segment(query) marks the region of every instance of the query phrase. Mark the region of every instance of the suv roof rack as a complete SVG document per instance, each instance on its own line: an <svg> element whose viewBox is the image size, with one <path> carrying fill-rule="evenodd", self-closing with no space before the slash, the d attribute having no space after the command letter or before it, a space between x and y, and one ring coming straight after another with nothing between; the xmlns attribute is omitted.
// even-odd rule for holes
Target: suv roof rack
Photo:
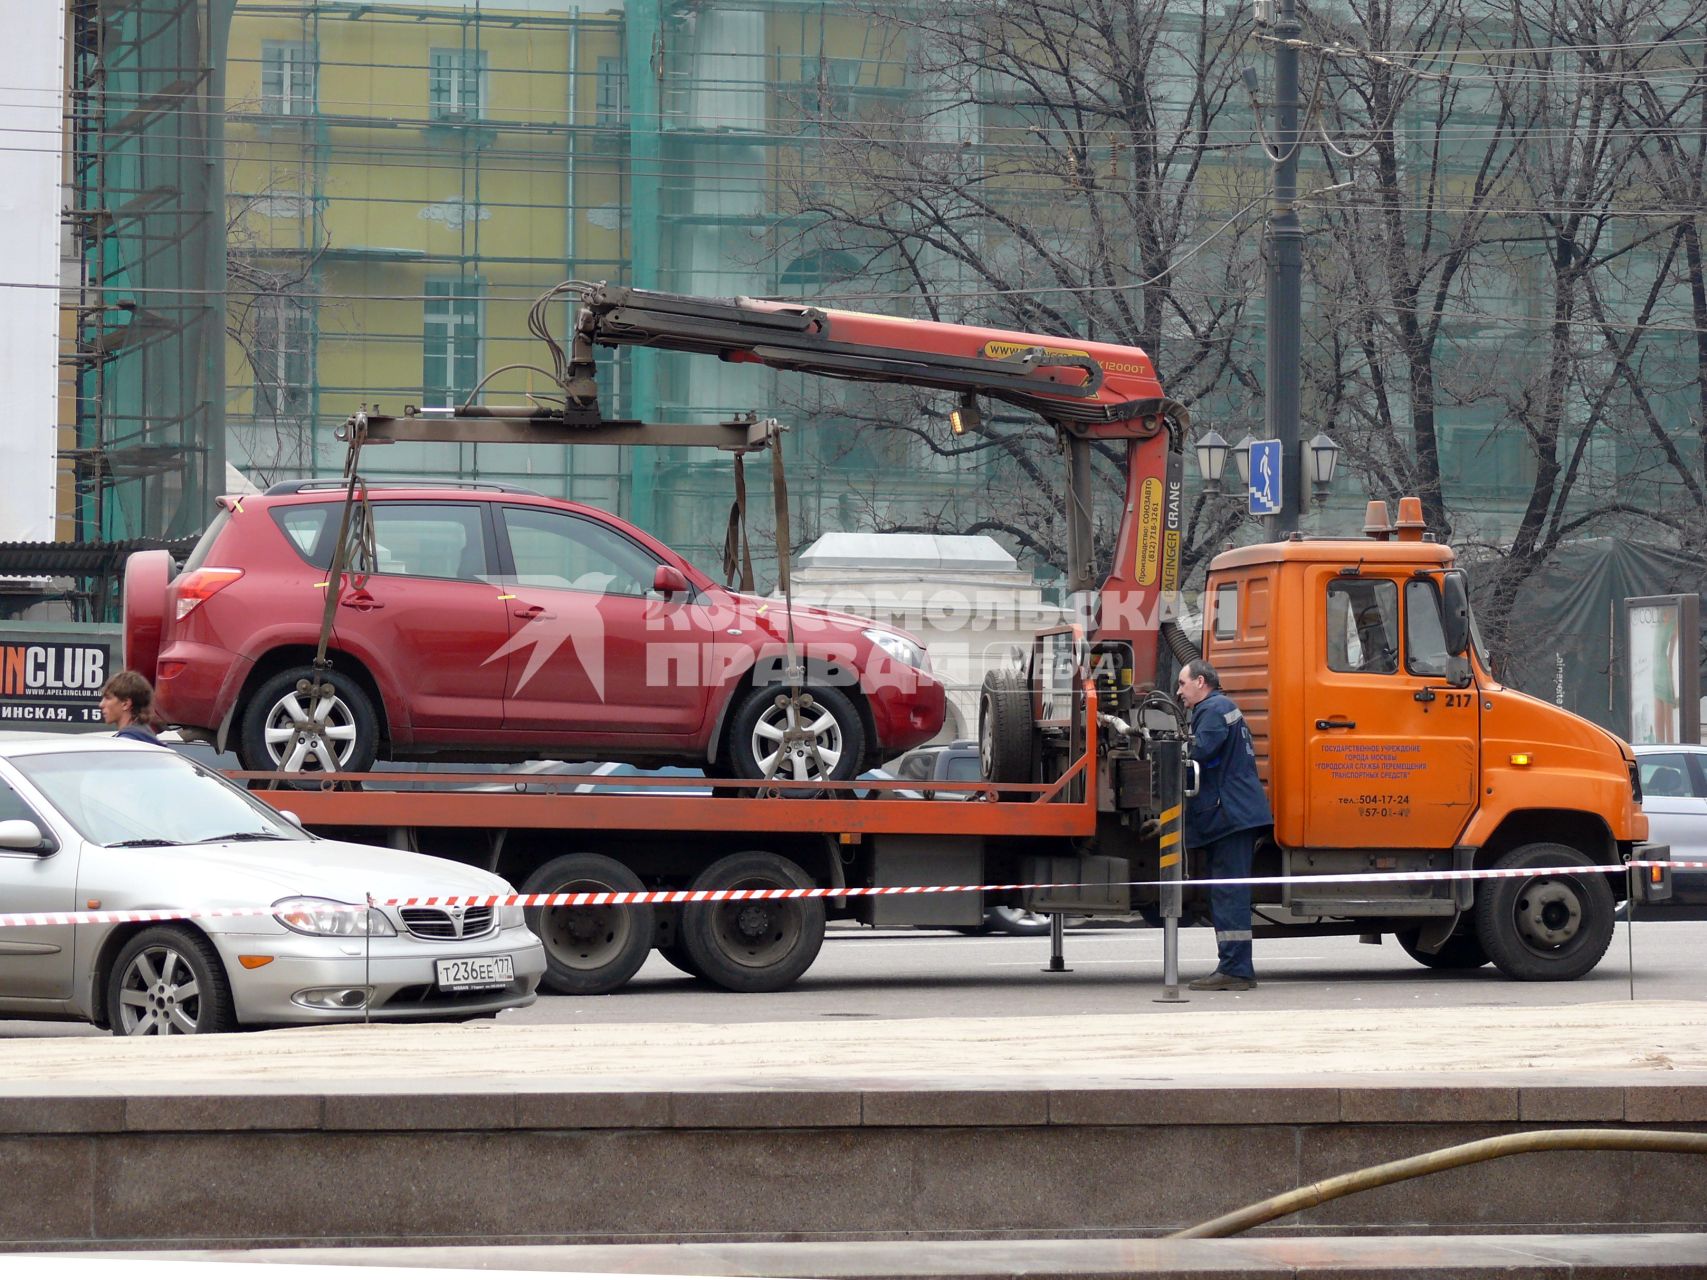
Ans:
<svg viewBox="0 0 1707 1280"><path fill-rule="evenodd" d="M535 489L497 482L447 480L443 479L393 480L371 481L366 484L367 489L449 489L489 491L530 496L545 496ZM274 484L264 490L264 496L290 495L323 490L341 490L347 487L347 478L285 480Z"/></svg>

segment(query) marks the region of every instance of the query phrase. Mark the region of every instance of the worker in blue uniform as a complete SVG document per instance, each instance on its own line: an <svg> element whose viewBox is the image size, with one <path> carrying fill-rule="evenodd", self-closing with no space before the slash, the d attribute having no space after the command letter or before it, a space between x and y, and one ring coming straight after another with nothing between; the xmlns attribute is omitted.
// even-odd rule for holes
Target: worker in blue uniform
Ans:
<svg viewBox="0 0 1707 1280"><path fill-rule="evenodd" d="M1197 657L1183 666L1178 683L1178 697L1192 712L1191 758L1199 765L1198 793L1186 801L1184 833L1187 846L1205 852L1207 876L1211 879L1250 877L1256 835L1272 825L1272 812L1258 772L1252 736L1240 710L1221 689L1219 675L1207 661ZM1247 990L1256 987L1252 953L1252 893L1249 885L1211 885L1210 908L1217 939L1218 963L1215 971L1188 984L1193 991Z"/></svg>

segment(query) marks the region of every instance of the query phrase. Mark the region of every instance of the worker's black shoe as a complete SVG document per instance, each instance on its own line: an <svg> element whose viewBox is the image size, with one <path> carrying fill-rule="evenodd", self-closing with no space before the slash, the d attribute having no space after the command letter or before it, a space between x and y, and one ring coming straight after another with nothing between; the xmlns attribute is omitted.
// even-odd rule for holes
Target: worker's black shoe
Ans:
<svg viewBox="0 0 1707 1280"><path fill-rule="evenodd" d="M1235 976L1218 970L1211 974L1193 981L1189 985L1189 989L1196 991L1237 991L1253 989L1257 986L1255 979Z"/></svg>

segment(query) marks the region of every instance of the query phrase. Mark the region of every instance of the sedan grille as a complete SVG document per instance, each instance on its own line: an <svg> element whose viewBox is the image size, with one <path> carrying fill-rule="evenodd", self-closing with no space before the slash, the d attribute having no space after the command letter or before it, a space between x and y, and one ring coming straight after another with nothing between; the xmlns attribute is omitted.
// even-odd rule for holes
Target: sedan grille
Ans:
<svg viewBox="0 0 1707 1280"><path fill-rule="evenodd" d="M467 908L453 907L404 907L400 913L404 925L414 937L433 940L455 940L481 936L491 931L494 923L494 909L489 906L472 906Z"/></svg>

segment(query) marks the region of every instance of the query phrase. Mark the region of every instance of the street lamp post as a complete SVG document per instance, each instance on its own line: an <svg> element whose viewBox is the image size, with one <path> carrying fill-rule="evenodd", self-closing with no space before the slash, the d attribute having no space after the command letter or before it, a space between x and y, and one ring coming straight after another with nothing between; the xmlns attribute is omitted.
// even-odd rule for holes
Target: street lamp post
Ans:
<svg viewBox="0 0 1707 1280"><path fill-rule="evenodd" d="M1279 514L1266 518L1270 537L1282 537L1298 529L1305 491L1301 476L1290 460L1299 458L1301 395L1301 281L1302 231L1296 208L1297 185L1299 90L1299 52L1294 43L1303 31L1297 15L1297 0L1272 0L1275 74L1272 198L1266 229L1267 259L1265 335L1265 419L1268 437L1281 441L1281 504Z"/></svg>

